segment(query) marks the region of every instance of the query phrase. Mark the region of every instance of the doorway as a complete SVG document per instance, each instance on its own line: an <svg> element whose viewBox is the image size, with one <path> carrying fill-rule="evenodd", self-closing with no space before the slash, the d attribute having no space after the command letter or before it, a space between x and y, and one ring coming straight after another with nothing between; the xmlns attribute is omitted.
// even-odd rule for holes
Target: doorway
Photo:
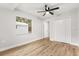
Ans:
<svg viewBox="0 0 79 59"><path fill-rule="evenodd" d="M45 35L42 37L50 39L50 22L49 21L45 21L43 24L44 28L43 26L44 32L43 34Z"/></svg>

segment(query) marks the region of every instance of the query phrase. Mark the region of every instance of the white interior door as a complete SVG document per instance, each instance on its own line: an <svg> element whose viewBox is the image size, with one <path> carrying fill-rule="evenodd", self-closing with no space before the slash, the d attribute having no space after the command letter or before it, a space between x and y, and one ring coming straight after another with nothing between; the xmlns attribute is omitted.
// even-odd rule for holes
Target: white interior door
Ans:
<svg viewBox="0 0 79 59"><path fill-rule="evenodd" d="M44 25L44 38L49 36L49 32L48 34L49 30L48 27L49 29L48 25L49 25L47 20L46 22L45 20Z"/></svg>
<svg viewBox="0 0 79 59"><path fill-rule="evenodd" d="M54 31L54 37L56 41L61 41L62 42L66 41L65 38L65 25L63 20L59 20L61 21L56 21L54 24L54 29L55 33Z"/></svg>

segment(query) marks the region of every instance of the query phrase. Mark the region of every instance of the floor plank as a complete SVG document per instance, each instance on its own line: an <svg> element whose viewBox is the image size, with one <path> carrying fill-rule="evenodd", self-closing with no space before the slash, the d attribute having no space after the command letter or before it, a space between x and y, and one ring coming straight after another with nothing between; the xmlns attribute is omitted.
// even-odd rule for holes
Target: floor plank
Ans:
<svg viewBox="0 0 79 59"><path fill-rule="evenodd" d="M10 49L6 51L0 52L0 55L3 56L79 56L79 47L77 47L77 46L66 43L54 41L50 41L49 39L40 39L42 40L38 40L25 45L11 49Z"/></svg>

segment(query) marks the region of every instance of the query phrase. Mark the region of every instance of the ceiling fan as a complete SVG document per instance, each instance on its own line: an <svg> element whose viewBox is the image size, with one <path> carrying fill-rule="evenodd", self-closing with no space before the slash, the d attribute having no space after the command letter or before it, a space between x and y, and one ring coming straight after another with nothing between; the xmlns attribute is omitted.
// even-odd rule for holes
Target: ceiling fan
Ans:
<svg viewBox="0 0 79 59"><path fill-rule="evenodd" d="M48 13L52 15L54 15L54 13L52 11L59 9L59 7L53 8L52 9L46 5L45 4L45 8L44 11L38 11L36 12L40 13L44 12L43 16L44 16Z"/></svg>

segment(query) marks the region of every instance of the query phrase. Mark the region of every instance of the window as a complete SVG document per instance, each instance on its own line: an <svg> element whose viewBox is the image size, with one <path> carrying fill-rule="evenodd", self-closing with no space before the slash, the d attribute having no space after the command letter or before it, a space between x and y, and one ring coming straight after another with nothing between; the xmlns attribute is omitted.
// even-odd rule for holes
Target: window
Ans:
<svg viewBox="0 0 79 59"><path fill-rule="evenodd" d="M16 34L22 34L31 33L32 31L32 21L29 19L17 16L16 17Z"/></svg>

